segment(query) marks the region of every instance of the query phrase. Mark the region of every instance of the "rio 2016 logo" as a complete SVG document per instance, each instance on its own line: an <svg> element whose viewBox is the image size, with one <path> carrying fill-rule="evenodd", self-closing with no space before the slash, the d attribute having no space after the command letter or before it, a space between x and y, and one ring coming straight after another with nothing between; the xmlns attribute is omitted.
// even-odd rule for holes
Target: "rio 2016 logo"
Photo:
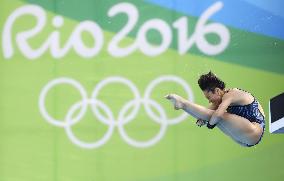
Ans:
<svg viewBox="0 0 284 181"><path fill-rule="evenodd" d="M126 47L120 47L119 45L122 40L126 38L130 31L136 26L139 19L139 12L136 6L130 3L123 2L115 5L109 9L107 16L111 18L121 14L127 15L128 19L126 23L112 38L107 44L107 50L110 55L114 57L125 57L138 50L148 56L157 56L165 52L169 47L173 40L173 29L176 29L177 35L177 39L178 51L180 55L187 53L191 47L195 44L200 51L207 55L216 55L222 53L228 46L230 39L230 33L226 26L222 24L214 22L207 23L210 17L223 8L223 2L216 2L204 11L197 21L195 29L192 35L188 35L188 18L184 16L179 18L170 25L162 19L155 18L148 20L141 25L133 42ZM36 24L33 28L19 32L15 36L16 44L20 52L28 59L36 59L41 57L44 53L49 52L53 58L58 59L64 57L72 48L80 56L84 58L89 58L97 56L101 51L105 41L102 28L96 22L87 20L79 23L74 29L64 46L60 48L60 33L57 29L61 28L64 23L64 17L57 15L52 20L52 25L55 30L49 34L43 44L36 48L32 48L29 43L30 39L36 38L45 27L47 23L47 16L45 10L39 6L35 5L26 5L16 9L7 19L4 26L2 37L3 56L7 59L11 59L15 52L15 46L12 41L13 37L12 32L15 22L20 18L27 15L36 19ZM147 40L146 35L150 30L156 30L160 35L162 40L159 45L153 45ZM92 47L87 46L81 38L83 32L89 33L95 42ZM205 39L206 34L216 34L220 40L218 44L212 44Z"/></svg>

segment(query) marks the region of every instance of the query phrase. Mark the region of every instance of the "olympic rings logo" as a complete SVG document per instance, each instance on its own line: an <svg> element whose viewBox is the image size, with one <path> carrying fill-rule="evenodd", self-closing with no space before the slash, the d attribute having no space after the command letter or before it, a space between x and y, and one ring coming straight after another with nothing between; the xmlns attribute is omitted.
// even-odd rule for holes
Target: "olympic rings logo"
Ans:
<svg viewBox="0 0 284 181"><path fill-rule="evenodd" d="M118 76L114 76L106 78L97 84L93 90L93 91L89 99L83 86L77 81L71 78L63 77L52 80L46 84L40 92L39 101L39 110L44 119L49 123L55 126L64 128L67 135L71 142L80 147L90 149L99 147L105 144L111 137L115 128L117 127L119 133L124 141L128 144L135 147L142 148L149 147L157 143L164 135L168 126L180 123L182 121L187 117L187 113L183 113L177 117L171 119L167 117L165 111L159 103L149 97L150 96L154 88L159 84L163 82L174 82L181 85L186 92L189 100L194 101L192 90L185 80L173 75L164 75L152 80L148 85L142 98L139 91L133 82L123 77ZM72 86L79 91L82 99L70 107L65 116L64 120L59 120L50 115L47 110L45 104L47 94L51 89L60 84L67 84ZM91 142L86 142L78 139L72 131L71 127L80 121L86 113L88 105L100 123L108 125L108 129L101 139ZM139 141L129 137L124 128L125 125L134 120L138 113L142 104L146 112L151 119L156 123L160 125L160 131L152 139L145 141ZM134 98L126 103L121 108L116 119L111 109L105 104L97 98L99 93L103 87L113 83L118 83L127 86L133 93ZM105 116L100 113L99 109L105 111ZM151 107L156 109L156 110L159 115L155 114ZM133 110L127 115L126 115L131 108ZM75 112L79 114L74 117Z"/></svg>

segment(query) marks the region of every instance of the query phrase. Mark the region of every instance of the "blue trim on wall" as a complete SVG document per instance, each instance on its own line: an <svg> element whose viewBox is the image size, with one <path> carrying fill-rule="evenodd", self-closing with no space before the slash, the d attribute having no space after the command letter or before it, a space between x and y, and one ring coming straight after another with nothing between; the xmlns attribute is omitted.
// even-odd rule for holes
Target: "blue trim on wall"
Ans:
<svg viewBox="0 0 284 181"><path fill-rule="evenodd" d="M275 14L261 8L250 3L244 1L238 0L230 1L232 0L222 0L224 7L218 12L212 16L212 20L217 21L229 26L246 31L260 34L273 37L284 40L284 19L280 16L275 15ZM151 3L186 14L187 15L199 17L205 10L217 1L215 0L205 0L201 1L191 0L144 0L147 2Z"/></svg>

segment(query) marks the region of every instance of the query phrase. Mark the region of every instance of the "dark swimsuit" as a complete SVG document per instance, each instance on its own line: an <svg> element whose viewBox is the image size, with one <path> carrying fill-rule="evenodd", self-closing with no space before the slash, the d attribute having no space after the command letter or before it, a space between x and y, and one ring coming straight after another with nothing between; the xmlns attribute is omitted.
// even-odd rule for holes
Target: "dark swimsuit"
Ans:
<svg viewBox="0 0 284 181"><path fill-rule="evenodd" d="M251 103L247 105L240 105L228 106L227 111L227 113L229 113L237 115L243 117L247 119L251 122L255 122L259 124L262 127L263 131L257 143L253 145L251 145L243 143L244 146L250 147L255 145L259 143L261 140L263 136L265 129L265 119L258 107L258 102L254 97L254 101Z"/></svg>

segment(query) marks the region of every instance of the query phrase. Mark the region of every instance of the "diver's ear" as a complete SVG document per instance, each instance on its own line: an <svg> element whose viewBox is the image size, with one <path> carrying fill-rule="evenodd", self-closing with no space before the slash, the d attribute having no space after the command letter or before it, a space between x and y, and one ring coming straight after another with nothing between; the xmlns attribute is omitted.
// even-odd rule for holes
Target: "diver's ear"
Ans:
<svg viewBox="0 0 284 181"><path fill-rule="evenodd" d="M221 93L221 89L219 88L215 88L214 92L215 90L215 94L216 92L220 97Z"/></svg>

